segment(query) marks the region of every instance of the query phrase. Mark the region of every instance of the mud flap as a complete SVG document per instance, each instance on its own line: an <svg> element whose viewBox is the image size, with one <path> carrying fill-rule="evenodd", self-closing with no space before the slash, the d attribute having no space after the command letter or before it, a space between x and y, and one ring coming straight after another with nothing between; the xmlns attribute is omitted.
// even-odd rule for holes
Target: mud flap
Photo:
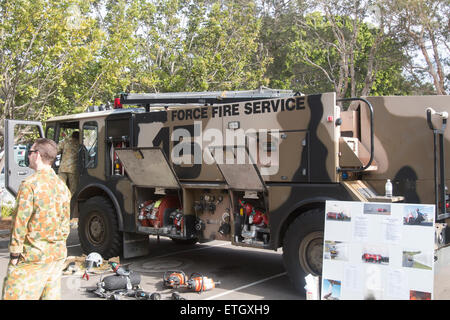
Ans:
<svg viewBox="0 0 450 320"><path fill-rule="evenodd" d="M123 232L123 257L126 259L136 257L144 256L149 254L149 236L140 234L133 233Z"/></svg>

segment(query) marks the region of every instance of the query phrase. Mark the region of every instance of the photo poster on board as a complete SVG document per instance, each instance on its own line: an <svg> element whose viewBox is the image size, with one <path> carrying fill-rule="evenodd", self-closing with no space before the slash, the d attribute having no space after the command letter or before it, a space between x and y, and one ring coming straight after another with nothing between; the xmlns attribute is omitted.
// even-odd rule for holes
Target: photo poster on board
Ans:
<svg viewBox="0 0 450 320"><path fill-rule="evenodd" d="M434 249L435 229L434 224L435 206L418 204L340 201L326 201L321 300L429 300L433 299L434 263Z"/></svg>

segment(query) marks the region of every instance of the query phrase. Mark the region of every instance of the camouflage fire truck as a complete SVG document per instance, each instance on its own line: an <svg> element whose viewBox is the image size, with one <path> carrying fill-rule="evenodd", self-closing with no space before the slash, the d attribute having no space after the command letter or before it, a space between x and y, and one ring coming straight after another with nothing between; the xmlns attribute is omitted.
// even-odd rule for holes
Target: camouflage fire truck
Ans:
<svg viewBox="0 0 450 320"><path fill-rule="evenodd" d="M80 130L79 183L71 202L71 217L79 217L78 233L84 253L98 252L105 258L120 255L126 258L144 255L149 252L149 235L167 237L178 243L192 243L216 240L230 241L233 245L274 250L282 248L286 269L295 286L301 291L305 274L321 274L326 200L396 202L437 204L436 221L444 224L447 218L447 170L444 159L448 158L450 135L445 129L450 98L444 96L372 97L338 100L335 93L305 95L291 91L262 88L250 91L141 94L122 94L113 108L51 118L46 122L45 131L40 122L5 120L6 186L15 195L21 180L33 173L31 169L15 161L12 150L14 145L31 143L31 137L44 136L59 142L76 130ZM388 178L393 182L393 197L385 197L385 185ZM53 167L58 171L59 159ZM439 242L445 241L440 233Z"/></svg>

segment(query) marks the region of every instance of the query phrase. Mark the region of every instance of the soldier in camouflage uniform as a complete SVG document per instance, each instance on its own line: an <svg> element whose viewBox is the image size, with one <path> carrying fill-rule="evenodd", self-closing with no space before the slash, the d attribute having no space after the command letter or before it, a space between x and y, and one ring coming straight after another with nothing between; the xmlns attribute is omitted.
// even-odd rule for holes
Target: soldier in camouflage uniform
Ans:
<svg viewBox="0 0 450 320"><path fill-rule="evenodd" d="M56 175L51 166L57 156L57 144L51 140L41 138L36 140L29 152L30 167L37 172L25 179L20 186L17 196L15 213L11 231L11 235L9 248L10 254L10 261L3 285L2 298L6 300L15 299L24 299L28 300L41 299L61 299L61 280L62 268L67 254L66 241L70 231L70 202L71 194L65 183Z"/></svg>
<svg viewBox="0 0 450 320"><path fill-rule="evenodd" d="M59 169L58 174L63 181L67 183L73 196L77 188L78 182L78 153L80 145L79 142L79 131L74 131L72 134L70 139L65 139L59 143L58 148L58 154L62 153L61 161Z"/></svg>

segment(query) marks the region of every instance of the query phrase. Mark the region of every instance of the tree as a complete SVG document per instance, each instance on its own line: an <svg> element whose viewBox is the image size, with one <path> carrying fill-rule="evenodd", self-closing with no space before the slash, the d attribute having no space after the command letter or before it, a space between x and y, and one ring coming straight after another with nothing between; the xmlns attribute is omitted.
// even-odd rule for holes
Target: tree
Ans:
<svg viewBox="0 0 450 320"><path fill-rule="evenodd" d="M92 52L98 48L98 35L94 20L87 17L86 13L89 12L90 3L85 1L67 0L62 1L26 0L2 0L0 4L0 103L5 107L1 109L0 118L40 119L55 113L62 114L70 111L73 106L67 102L67 91L71 84L66 80L76 76L93 57Z"/></svg>
<svg viewBox="0 0 450 320"><path fill-rule="evenodd" d="M281 11L281 16L275 17L275 27L282 28L274 31L270 25L264 30L271 33L265 39L270 39L269 44L278 41L274 46L277 66L271 70L276 70L285 86L294 86L298 90L305 92L314 92L335 91L338 98L362 95L399 93L390 85L380 85L381 76L384 84L396 78L397 82L402 79L401 74L403 65L405 60L401 50L402 43L396 41L385 27L387 15L379 11L379 26L373 26L365 22L369 11L370 2L354 1L334 1L317 1L311 4L300 2L290 6L289 10ZM273 83L281 82L276 79ZM271 19L266 17L270 24Z"/></svg>
<svg viewBox="0 0 450 320"><path fill-rule="evenodd" d="M385 7L391 14L393 18L393 26L399 38L406 40L408 44L405 48L405 52L410 58L410 62L409 69L411 74L416 80L423 81L420 77L420 73L427 73L432 80L436 93L445 95L448 87L449 80L444 68L450 66L449 56L450 50L449 46L450 40L449 33L450 19L450 8L446 0L390 0L385 2ZM422 63L415 58L415 54L418 50L421 54L424 62Z"/></svg>
<svg viewBox="0 0 450 320"><path fill-rule="evenodd" d="M256 7L254 1L213 1L210 6L205 6L206 2L196 2L197 9L189 11L198 13L195 15L189 14L190 21L184 49L188 58L183 72L187 82L187 87L199 90L231 90L255 88L268 83L263 78L268 61L268 57L262 52L258 42L260 33L261 22L257 15ZM205 20L201 23L199 17L206 16Z"/></svg>
<svg viewBox="0 0 450 320"><path fill-rule="evenodd" d="M120 0L96 0L93 6L92 10L97 22L98 27L102 35L101 40L101 45L94 53L94 58L88 64L83 74L83 83L89 86L85 90L81 91L79 96L74 100L87 99L92 104L97 105L110 102L121 92L127 91L137 77L136 70L136 64L138 60L138 50L139 40L136 35L139 27L139 22L145 12L143 11L144 1L136 0L132 1Z"/></svg>
<svg viewBox="0 0 450 320"><path fill-rule="evenodd" d="M196 1L158 0L152 2L152 14L143 15L140 21L140 31L135 35L138 39L139 57L140 64L136 63L135 75L139 75L132 86L132 90L154 92L220 90L230 90L240 88L253 88L266 83L262 79L267 62L266 56L260 52L258 40L260 27L260 22L258 18L254 1L239 0L225 1Z"/></svg>

